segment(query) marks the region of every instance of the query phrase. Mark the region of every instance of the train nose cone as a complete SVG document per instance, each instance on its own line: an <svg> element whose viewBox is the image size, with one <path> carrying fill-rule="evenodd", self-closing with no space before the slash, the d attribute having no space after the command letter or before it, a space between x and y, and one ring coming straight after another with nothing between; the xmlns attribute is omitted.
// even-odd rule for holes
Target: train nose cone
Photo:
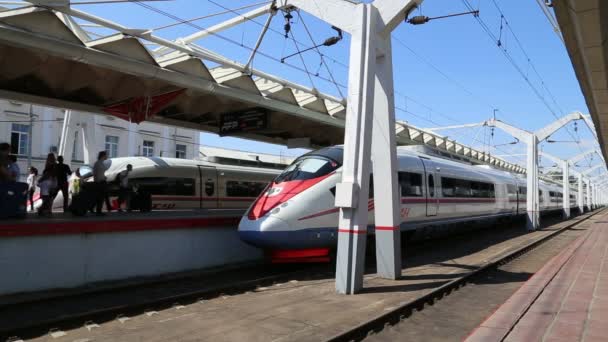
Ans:
<svg viewBox="0 0 608 342"><path fill-rule="evenodd" d="M254 246L266 248L275 248L280 247L283 241L282 236L288 234L289 230L289 225L287 222L277 218L271 217L267 217L255 220L251 220L245 216L243 216L239 224L238 231L240 239Z"/></svg>

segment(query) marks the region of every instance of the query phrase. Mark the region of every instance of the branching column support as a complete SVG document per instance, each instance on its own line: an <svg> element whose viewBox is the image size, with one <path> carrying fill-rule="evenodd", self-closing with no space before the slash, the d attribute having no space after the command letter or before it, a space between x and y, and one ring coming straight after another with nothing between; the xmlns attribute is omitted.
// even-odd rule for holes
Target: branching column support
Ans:
<svg viewBox="0 0 608 342"><path fill-rule="evenodd" d="M585 120L585 116L579 112L574 112L563 117L540 129L535 132L531 132L514 127L499 120L494 119L486 121L485 125L498 128L502 130L523 142L527 145L527 204L526 208L527 212L527 230L536 230L539 226L540 222L539 215L540 210L539 195L538 150L538 143L546 139L555 132L571 121L576 120Z"/></svg>
<svg viewBox="0 0 608 342"><path fill-rule="evenodd" d="M395 279L401 276L400 217L400 195L397 180L397 168L395 132L394 91L392 72L391 33L404 19L408 13L420 4L423 0L377 0L371 3L358 3L342 0L309 1L305 0L281 0L276 3L282 8L297 7L351 35L347 107L342 175L342 181L336 186L336 206L340 208L338 246L336 272L336 289L338 293L353 294L362 290L368 220L368 202L370 163L373 159L374 193L377 263L378 274L384 278Z"/></svg>

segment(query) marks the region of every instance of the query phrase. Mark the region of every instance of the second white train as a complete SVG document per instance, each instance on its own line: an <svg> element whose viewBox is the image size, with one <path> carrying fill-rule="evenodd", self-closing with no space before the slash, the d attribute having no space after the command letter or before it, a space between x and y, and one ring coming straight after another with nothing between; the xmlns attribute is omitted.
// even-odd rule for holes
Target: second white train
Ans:
<svg viewBox="0 0 608 342"><path fill-rule="evenodd" d="M401 146L398 150L398 177L401 195L401 230L419 235L432 235L438 231L460 229L475 223L514 217L525 213L527 191L525 178L520 175L494 169L487 166L475 165L434 156ZM239 223L239 233L242 240L272 252L273 257L319 256L336 245L338 233L338 209L334 207L336 185L341 179L343 149L337 145L308 153L297 159L270 183L267 189L252 205ZM539 186L540 210L544 212L562 209L562 190L560 186L541 181ZM369 233L374 232L374 201L370 192L369 206ZM578 193L572 192L569 199L571 207L576 207Z"/></svg>

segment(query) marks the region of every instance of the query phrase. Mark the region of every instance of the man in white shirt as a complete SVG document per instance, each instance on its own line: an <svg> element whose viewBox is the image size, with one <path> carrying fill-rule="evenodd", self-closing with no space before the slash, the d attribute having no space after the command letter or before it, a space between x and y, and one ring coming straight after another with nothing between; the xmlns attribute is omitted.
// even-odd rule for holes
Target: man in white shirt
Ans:
<svg viewBox="0 0 608 342"><path fill-rule="evenodd" d="M105 175L107 168L104 162L107 158L107 151L102 151L98 153L98 158L93 167L93 179L95 184L96 194L96 216L104 216L101 210L105 199L107 211L111 211L111 206L109 200L107 188L107 179Z"/></svg>

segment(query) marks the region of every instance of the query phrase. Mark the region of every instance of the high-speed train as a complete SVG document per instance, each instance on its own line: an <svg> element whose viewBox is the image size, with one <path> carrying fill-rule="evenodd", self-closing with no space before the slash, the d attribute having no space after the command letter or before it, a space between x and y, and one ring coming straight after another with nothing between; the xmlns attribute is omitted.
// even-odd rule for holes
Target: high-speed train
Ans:
<svg viewBox="0 0 608 342"><path fill-rule="evenodd" d="M152 200L152 209L187 209L208 208L212 209L225 208L239 208L246 209L266 187L270 181L281 172L273 169L228 165L205 161L155 157L123 157L105 160L107 169L106 176L111 189L118 174L125 169L128 164L132 165L133 169L129 176L130 185L151 194ZM84 181L92 181L92 168L86 165L79 167L79 172ZM60 192L53 203L53 209L62 208L63 199ZM74 189L71 183L70 192ZM72 175L71 180L76 176Z"/></svg>
<svg viewBox="0 0 608 342"><path fill-rule="evenodd" d="M401 195L401 230L417 236L435 235L441 231L460 229L475 223L509 218L526 213L526 180L522 176L480 165L474 165L431 155L408 147L398 147L398 179ZM281 257L290 258L297 256L319 256L315 253L324 254L336 245L338 233L337 225L339 209L334 206L336 185L341 179L341 169L343 157L343 147L337 146L313 151L298 158L271 182L268 188L251 206L241 220L239 226L239 237L247 243L266 249L278 262ZM541 181L539 186L540 210L545 212L562 209L562 187ZM373 235L374 211L373 192L370 188L368 232ZM577 194L573 192L570 196L571 207L576 207Z"/></svg>

